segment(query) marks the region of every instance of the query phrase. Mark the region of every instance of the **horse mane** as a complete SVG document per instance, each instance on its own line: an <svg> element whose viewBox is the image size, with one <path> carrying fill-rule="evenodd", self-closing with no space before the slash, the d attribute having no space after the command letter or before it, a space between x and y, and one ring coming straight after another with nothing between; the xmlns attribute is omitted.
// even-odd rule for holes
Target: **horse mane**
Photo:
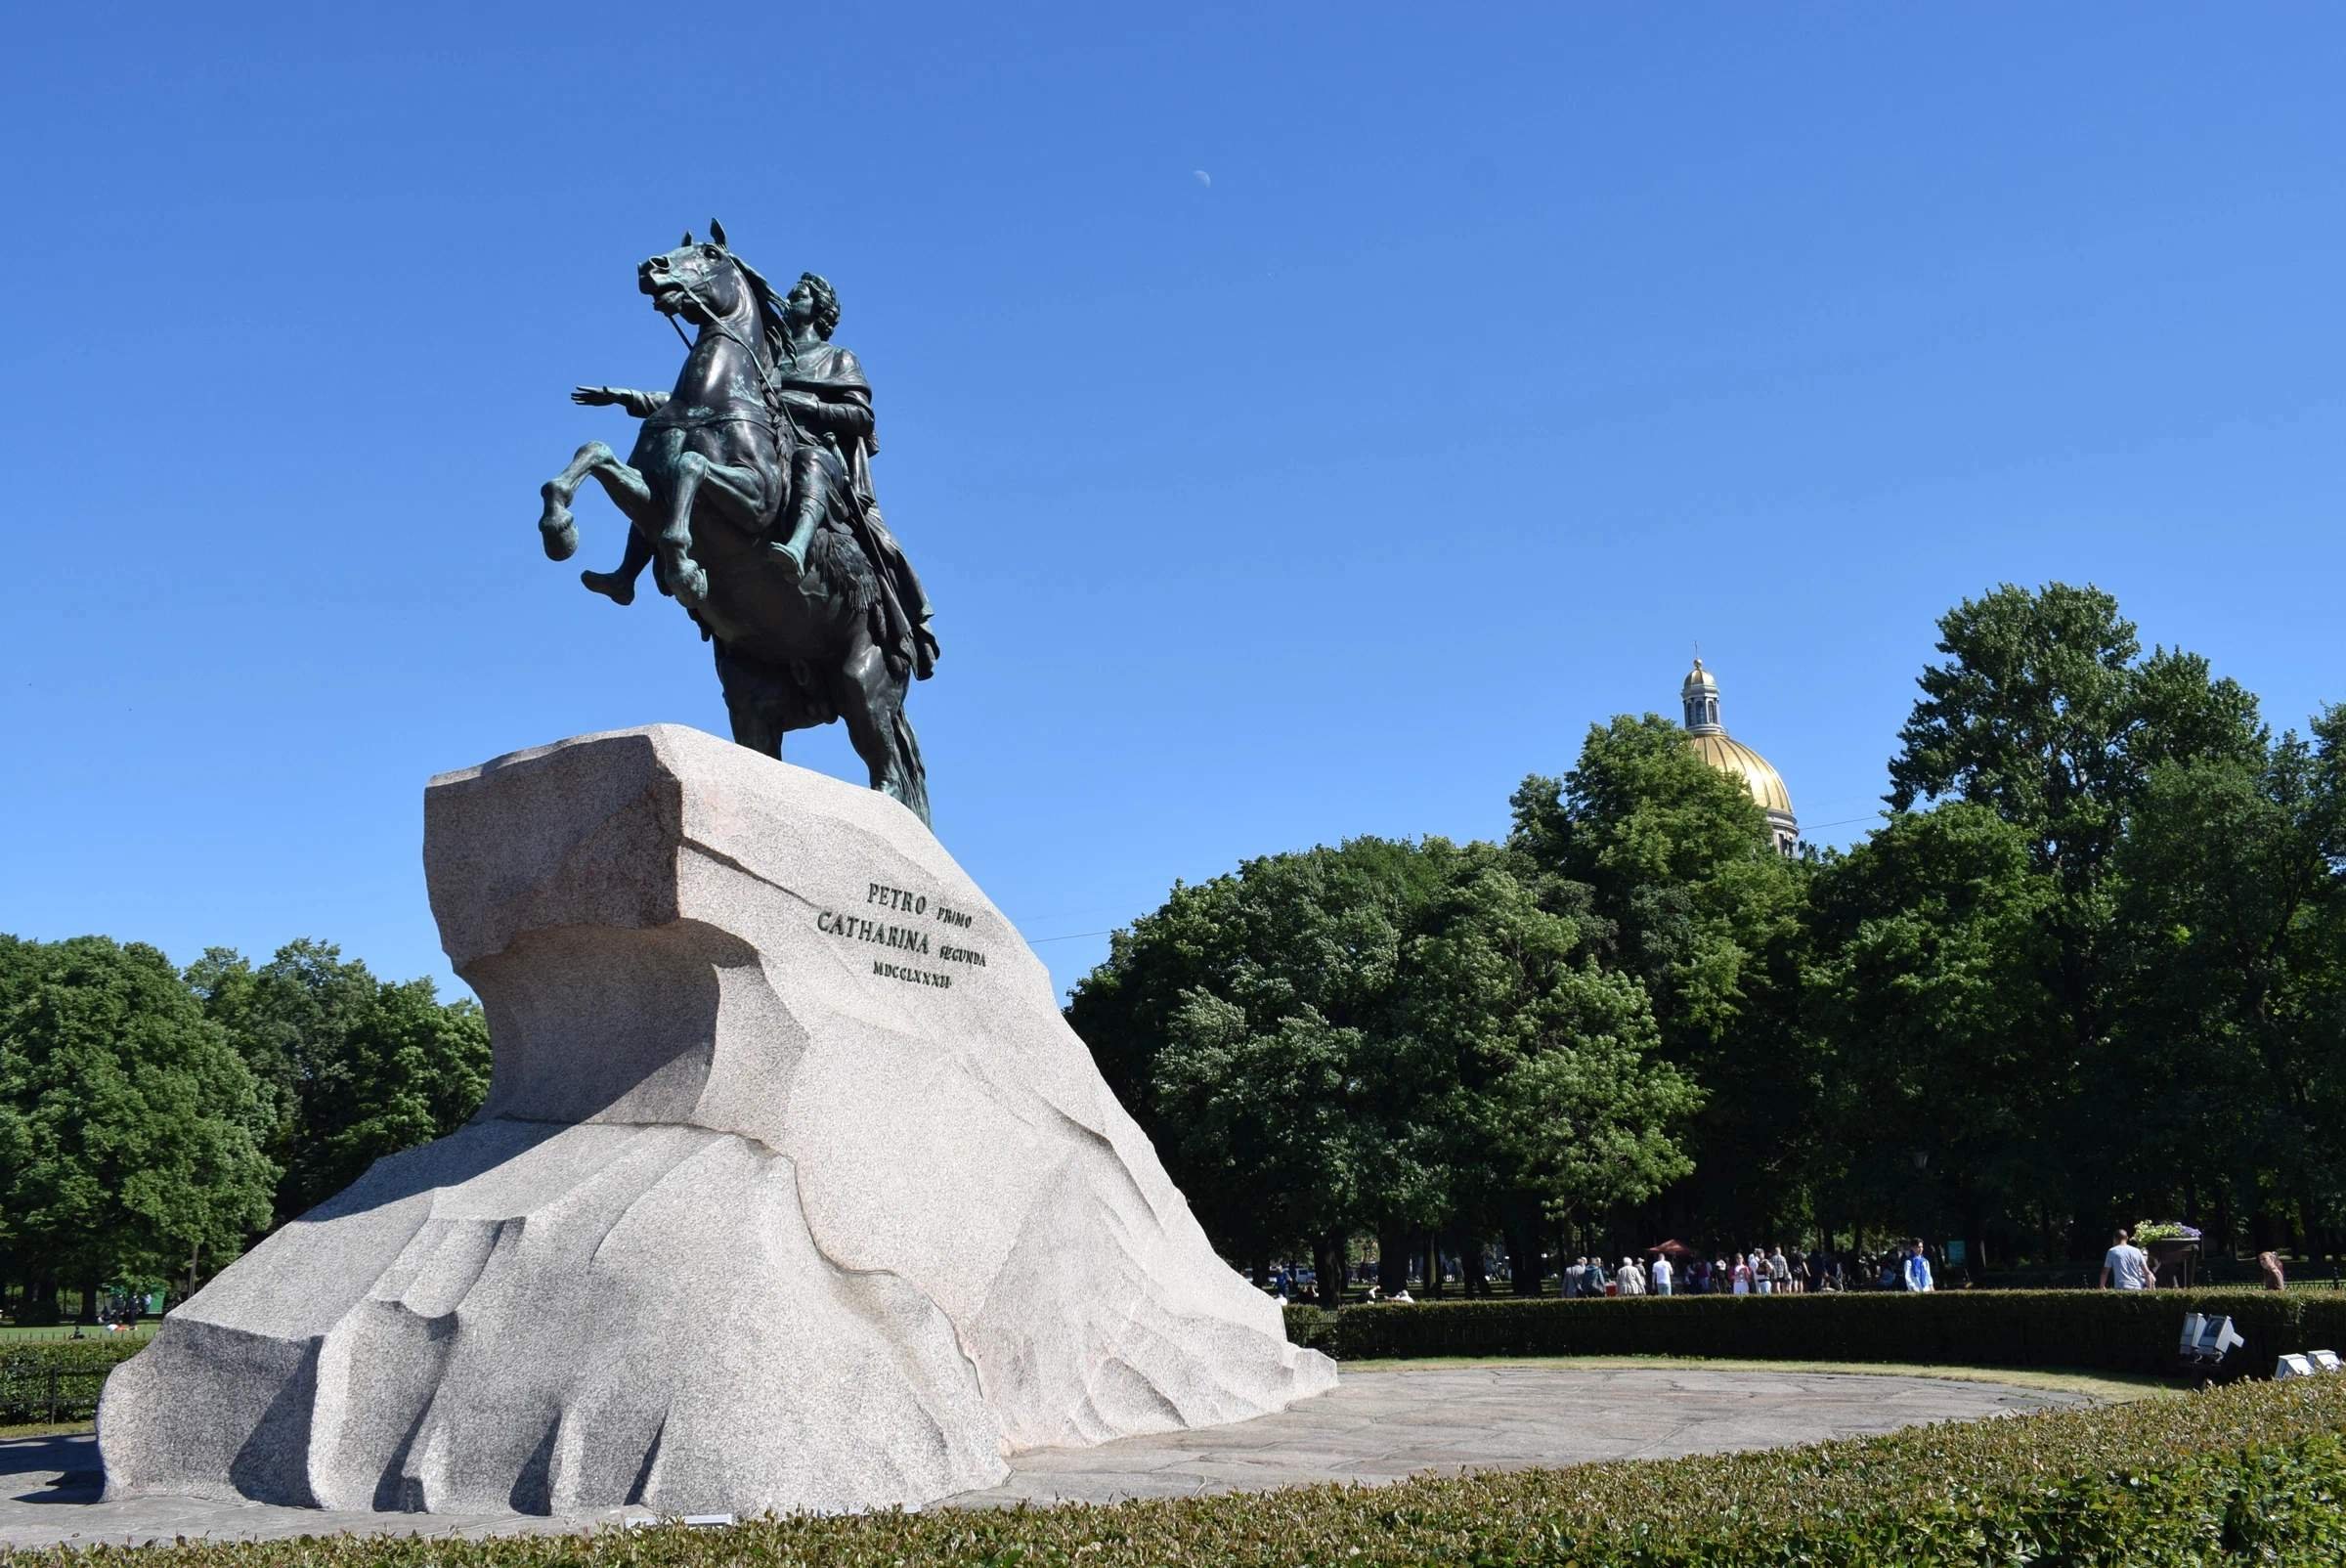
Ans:
<svg viewBox="0 0 2346 1568"><path fill-rule="evenodd" d="M757 304L757 312L768 353L769 363L782 364L794 358L783 311L782 296L760 273L741 257L728 251L727 255L748 284Z"/></svg>

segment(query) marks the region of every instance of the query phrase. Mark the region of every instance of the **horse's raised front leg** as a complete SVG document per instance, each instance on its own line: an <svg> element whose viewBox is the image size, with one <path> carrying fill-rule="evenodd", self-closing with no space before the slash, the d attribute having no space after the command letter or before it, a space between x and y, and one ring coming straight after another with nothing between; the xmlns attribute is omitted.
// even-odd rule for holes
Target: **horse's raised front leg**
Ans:
<svg viewBox="0 0 2346 1568"><path fill-rule="evenodd" d="M650 494L641 474L622 461L604 442L593 441L582 446L562 472L542 486L543 508L540 526L546 554L552 560L565 560L576 551L579 537L569 505L584 479L590 474L597 478L631 524L642 529L648 522Z"/></svg>

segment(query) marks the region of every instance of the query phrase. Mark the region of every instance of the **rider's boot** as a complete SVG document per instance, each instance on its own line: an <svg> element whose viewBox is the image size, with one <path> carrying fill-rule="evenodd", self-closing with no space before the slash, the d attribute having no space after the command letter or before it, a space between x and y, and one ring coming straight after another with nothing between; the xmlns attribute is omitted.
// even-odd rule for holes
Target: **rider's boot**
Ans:
<svg viewBox="0 0 2346 1568"><path fill-rule="evenodd" d="M789 527L782 536L769 542L769 548L785 559L793 576L803 574L813 537L823 518L826 501L824 491L812 485L795 486L793 503L787 515Z"/></svg>
<svg viewBox="0 0 2346 1568"><path fill-rule="evenodd" d="M589 589L607 597L617 604L624 606L631 603L635 595L632 579L618 572L607 573L590 570L581 571L581 581Z"/></svg>
<svg viewBox="0 0 2346 1568"><path fill-rule="evenodd" d="M581 571L581 581L588 589L606 596L622 607L631 603L635 595L634 585L642 570L650 564L653 552L649 544L631 527L621 564L614 572Z"/></svg>

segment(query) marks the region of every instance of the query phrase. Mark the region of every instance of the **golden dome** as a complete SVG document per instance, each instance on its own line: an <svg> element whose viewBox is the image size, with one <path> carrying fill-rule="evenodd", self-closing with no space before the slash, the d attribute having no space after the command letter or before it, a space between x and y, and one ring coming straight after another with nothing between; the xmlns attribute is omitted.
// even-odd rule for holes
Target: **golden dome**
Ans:
<svg viewBox="0 0 2346 1568"><path fill-rule="evenodd" d="M1714 768L1741 777L1754 801L1764 810L1790 818L1795 815L1787 789L1778 771L1754 750L1730 738L1722 731L1688 735L1688 748Z"/></svg>
<svg viewBox="0 0 2346 1568"><path fill-rule="evenodd" d="M1789 853L1798 834L1797 821L1785 783L1775 768L1752 749L1730 738L1720 721L1718 685L1698 656L1680 687L1688 748L1712 767L1741 779L1752 798L1768 816L1779 848Z"/></svg>

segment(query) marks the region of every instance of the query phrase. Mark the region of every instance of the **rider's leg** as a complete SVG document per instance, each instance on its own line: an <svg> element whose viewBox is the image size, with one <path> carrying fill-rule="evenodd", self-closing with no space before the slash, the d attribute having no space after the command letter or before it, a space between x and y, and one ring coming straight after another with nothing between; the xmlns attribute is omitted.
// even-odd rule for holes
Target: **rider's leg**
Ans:
<svg viewBox="0 0 2346 1568"><path fill-rule="evenodd" d="M835 487L844 481L844 473L837 459L825 449L810 443L801 445L793 455L788 505L778 527L779 536L770 546L786 559L794 571L803 571L815 531L825 515Z"/></svg>
<svg viewBox="0 0 2346 1568"><path fill-rule="evenodd" d="M630 604L634 596L636 579L652 559L652 546L641 532L630 526L621 563L614 572L582 571L581 578L585 586L622 605Z"/></svg>
<svg viewBox="0 0 2346 1568"><path fill-rule="evenodd" d="M606 448L605 459L589 469L630 524L623 559L617 572L608 574L589 570L580 573L586 587L623 605L632 602L635 580L653 556L649 539L656 528L649 487L638 471L609 456Z"/></svg>

